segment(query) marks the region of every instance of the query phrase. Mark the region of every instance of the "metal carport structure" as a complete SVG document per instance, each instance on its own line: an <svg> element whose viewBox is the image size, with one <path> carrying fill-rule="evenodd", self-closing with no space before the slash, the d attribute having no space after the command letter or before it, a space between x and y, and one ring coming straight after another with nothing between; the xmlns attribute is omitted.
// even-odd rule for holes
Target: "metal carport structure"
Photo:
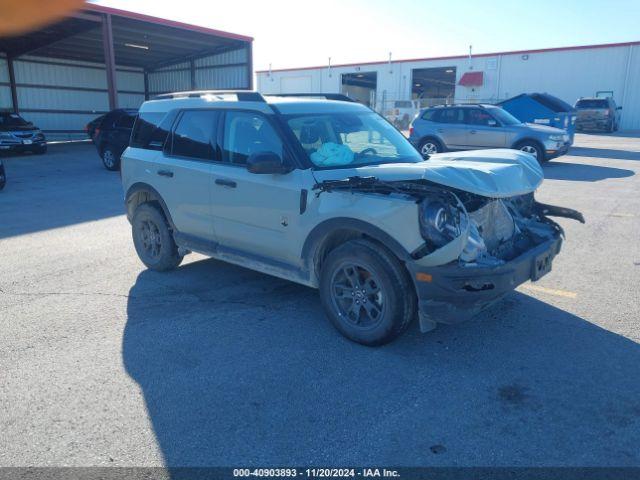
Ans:
<svg viewBox="0 0 640 480"><path fill-rule="evenodd" d="M76 138L82 135L84 125L96 116L118 107L135 108L151 96L171 91L199 89L251 89L253 85L252 38L245 36L97 5L86 5L82 10L57 23L16 37L0 38L0 108L14 110L40 126L50 138Z"/></svg>

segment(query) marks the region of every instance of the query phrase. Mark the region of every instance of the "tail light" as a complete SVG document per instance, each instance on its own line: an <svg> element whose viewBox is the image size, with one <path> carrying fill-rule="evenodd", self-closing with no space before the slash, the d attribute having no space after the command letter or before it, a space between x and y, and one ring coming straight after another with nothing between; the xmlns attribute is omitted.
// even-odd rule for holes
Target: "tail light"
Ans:
<svg viewBox="0 0 640 480"><path fill-rule="evenodd" d="M412 136L414 132L414 127L411 126L409 129L409 135Z"/></svg>

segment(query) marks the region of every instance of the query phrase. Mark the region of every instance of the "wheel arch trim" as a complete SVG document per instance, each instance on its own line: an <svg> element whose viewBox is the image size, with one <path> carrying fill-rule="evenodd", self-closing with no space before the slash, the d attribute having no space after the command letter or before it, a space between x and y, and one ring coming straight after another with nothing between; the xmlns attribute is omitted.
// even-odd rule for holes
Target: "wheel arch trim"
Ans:
<svg viewBox="0 0 640 480"><path fill-rule="evenodd" d="M405 262L411 258L410 253L393 237L378 227L371 224L365 221L348 217L336 217L324 221L315 226L307 236L302 248L301 257L306 267L312 274L312 276L316 274L316 254L333 233L340 231L351 231L358 234L366 236L374 240L379 242L387 248L402 261Z"/></svg>
<svg viewBox="0 0 640 480"><path fill-rule="evenodd" d="M149 184L141 182L137 182L130 186L125 195L125 210L129 221L131 222L133 214L129 207L130 201L133 196L142 193L148 193L151 199L158 202L172 230L176 232L176 228L167 205L163 198L157 190Z"/></svg>

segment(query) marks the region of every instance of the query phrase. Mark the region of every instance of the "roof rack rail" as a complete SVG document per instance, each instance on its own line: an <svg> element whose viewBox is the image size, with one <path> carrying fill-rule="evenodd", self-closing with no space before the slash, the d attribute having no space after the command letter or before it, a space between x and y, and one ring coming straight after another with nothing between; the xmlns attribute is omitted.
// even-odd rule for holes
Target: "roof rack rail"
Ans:
<svg viewBox="0 0 640 480"><path fill-rule="evenodd" d="M152 98L155 100L164 99L189 98L200 98L204 96L212 96L235 95L238 101L250 101L266 103L264 98L258 91L240 90L202 90L198 91L187 91L167 93L158 95Z"/></svg>
<svg viewBox="0 0 640 480"><path fill-rule="evenodd" d="M268 96L285 97L296 97L319 98L323 98L327 100L344 101L355 103L357 101L343 94L327 93L281 93L279 94L264 94Z"/></svg>
<svg viewBox="0 0 640 480"><path fill-rule="evenodd" d="M450 107L471 106L475 106L481 108L486 108L487 106L491 107L493 105L484 103L462 102L456 102L458 103L448 104L436 104L425 108L444 107Z"/></svg>

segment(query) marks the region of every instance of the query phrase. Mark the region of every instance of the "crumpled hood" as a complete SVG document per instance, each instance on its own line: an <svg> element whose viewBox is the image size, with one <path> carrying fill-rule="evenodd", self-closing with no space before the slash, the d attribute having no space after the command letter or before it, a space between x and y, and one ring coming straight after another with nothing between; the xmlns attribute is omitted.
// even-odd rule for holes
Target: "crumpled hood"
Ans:
<svg viewBox="0 0 640 480"><path fill-rule="evenodd" d="M432 155L429 160L417 163L400 163L314 171L317 181L342 179L354 176L368 177L373 176L385 181L396 181L424 179L435 183L491 198L503 198L526 194L536 190L544 178L542 168L532 155L517 150L507 149L493 149L461 152L452 152Z"/></svg>

